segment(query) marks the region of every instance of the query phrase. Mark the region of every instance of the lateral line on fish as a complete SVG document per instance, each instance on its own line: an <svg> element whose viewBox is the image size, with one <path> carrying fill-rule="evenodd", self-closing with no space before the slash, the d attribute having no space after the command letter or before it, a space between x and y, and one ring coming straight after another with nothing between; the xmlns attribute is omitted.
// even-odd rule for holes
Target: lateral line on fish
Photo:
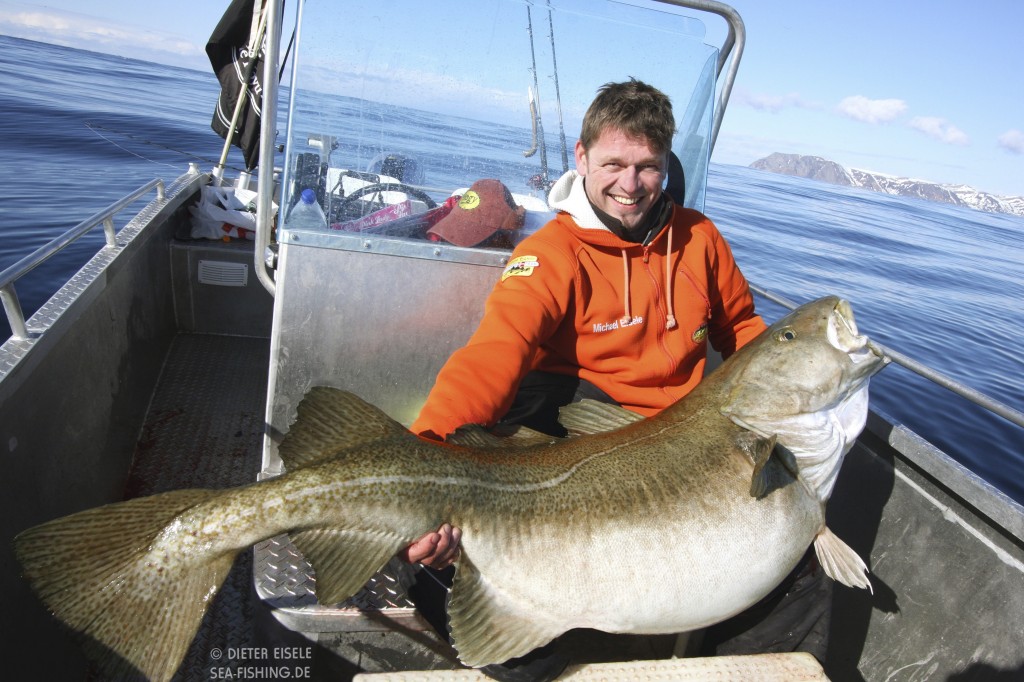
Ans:
<svg viewBox="0 0 1024 682"><path fill-rule="evenodd" d="M429 483L445 486L467 486L498 491L527 493L552 488L568 480L582 467L596 459L612 455L621 448L628 446L633 447L638 442L658 437L666 431L680 427L684 422L664 426L643 437L619 444L592 454L574 464L563 473L555 477L530 483L506 483L482 481L478 479L462 477L438 477L426 475L405 476L399 475L371 476L345 481L336 481L316 487L315 492L361 487L367 485L394 483Z"/></svg>

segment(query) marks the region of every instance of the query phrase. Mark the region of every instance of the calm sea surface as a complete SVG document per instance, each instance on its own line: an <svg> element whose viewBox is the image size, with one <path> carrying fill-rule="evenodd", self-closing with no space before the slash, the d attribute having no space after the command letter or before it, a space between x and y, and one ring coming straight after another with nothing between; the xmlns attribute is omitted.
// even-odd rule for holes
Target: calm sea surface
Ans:
<svg viewBox="0 0 1024 682"><path fill-rule="evenodd" d="M745 274L755 284L800 303L827 294L839 294L852 302L861 330L886 345L1019 410L1024 410L1024 219L881 195L730 166L712 165L705 209L729 240ZM87 52L0 36L0 135L4 151L0 177L0 268L5 268L132 189L156 177L172 180L193 160L208 170L218 158L223 141L208 128L218 90L213 74ZM1018 501L1024 502L1024 432L895 365L872 381L872 406L915 430ZM18 291L27 315L39 307L104 241L98 229L18 284ZM510 156L529 146L529 132L505 128L497 133L479 124L474 144L509 147ZM431 161L442 167L453 146L435 142L436 148L415 149L427 166L426 184L446 185L445 173L430 174ZM456 161L463 176L489 177L487 163L467 149ZM783 310L759 298L761 313L774 320ZM422 113L395 109L394 116L422 117ZM240 153L233 149L228 162L241 167ZM443 120L437 124L439 140L447 129ZM452 124L451 132L465 128L463 121Z"/></svg>

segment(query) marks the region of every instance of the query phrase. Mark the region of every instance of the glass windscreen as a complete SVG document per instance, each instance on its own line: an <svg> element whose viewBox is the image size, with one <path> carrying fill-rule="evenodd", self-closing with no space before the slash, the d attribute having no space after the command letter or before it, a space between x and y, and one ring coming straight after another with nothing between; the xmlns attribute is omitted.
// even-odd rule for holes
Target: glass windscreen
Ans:
<svg viewBox="0 0 1024 682"><path fill-rule="evenodd" d="M574 167L574 150L584 112L602 84L636 78L654 85L672 98L678 129L673 148L685 172L685 205L703 209L715 83L716 48L703 43L704 25L675 7L649 2L478 0L426 3L398 0L343 2L310 0L301 4L297 48L292 51L282 208L283 230L309 229L309 213L321 212L325 233L376 234L398 239L441 240L430 228L468 198L494 190L497 179L505 198L525 212L521 233L527 233L549 219L546 192L561 175ZM484 240L479 246L509 247Z"/></svg>

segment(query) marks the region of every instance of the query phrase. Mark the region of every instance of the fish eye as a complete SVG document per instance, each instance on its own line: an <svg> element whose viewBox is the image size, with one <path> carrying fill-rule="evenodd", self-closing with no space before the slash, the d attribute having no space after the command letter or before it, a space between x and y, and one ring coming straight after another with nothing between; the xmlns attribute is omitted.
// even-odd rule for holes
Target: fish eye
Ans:
<svg viewBox="0 0 1024 682"><path fill-rule="evenodd" d="M786 328L777 332L776 338L780 341L784 341L786 342L795 340L797 336L796 332L791 328Z"/></svg>

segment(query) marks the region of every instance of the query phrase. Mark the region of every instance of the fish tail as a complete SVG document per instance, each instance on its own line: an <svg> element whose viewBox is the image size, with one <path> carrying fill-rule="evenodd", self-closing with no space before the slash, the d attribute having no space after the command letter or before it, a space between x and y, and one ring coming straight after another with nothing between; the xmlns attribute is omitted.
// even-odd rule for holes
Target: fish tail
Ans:
<svg viewBox="0 0 1024 682"><path fill-rule="evenodd" d="M15 551L24 574L47 607L60 619L83 634L93 659L115 680L141 673L154 680L169 680L180 664L200 624L208 603L228 574L237 551L210 557L194 551L187 556L164 557L176 564L173 571L151 551L157 537L182 512L221 493L213 490L181 490L99 507L68 516L26 530L15 538Z"/></svg>

